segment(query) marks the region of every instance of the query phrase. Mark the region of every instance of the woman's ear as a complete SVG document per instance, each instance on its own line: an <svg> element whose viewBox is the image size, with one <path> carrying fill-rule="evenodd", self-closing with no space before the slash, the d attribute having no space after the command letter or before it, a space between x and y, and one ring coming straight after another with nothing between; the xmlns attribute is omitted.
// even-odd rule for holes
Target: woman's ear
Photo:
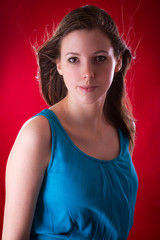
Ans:
<svg viewBox="0 0 160 240"><path fill-rule="evenodd" d="M57 59L56 62L57 70L60 75L64 75L62 73L61 67L61 63L60 59Z"/></svg>
<svg viewBox="0 0 160 240"><path fill-rule="evenodd" d="M119 72L122 66L122 55L120 55L117 60L117 62L115 68L115 72Z"/></svg>

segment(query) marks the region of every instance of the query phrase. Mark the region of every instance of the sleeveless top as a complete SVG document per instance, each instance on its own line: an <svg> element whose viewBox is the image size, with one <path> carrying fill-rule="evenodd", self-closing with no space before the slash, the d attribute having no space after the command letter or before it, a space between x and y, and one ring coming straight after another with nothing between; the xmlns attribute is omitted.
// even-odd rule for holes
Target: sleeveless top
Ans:
<svg viewBox="0 0 160 240"><path fill-rule="evenodd" d="M138 184L137 174L133 165L129 151L129 140L119 128L120 152L118 157L108 161L98 159L90 156L81 151L72 141L67 134L56 115L50 109L46 109L35 116L42 115L48 119L50 125L52 137L52 146L50 162L46 171L39 195L36 208L32 226L30 240L57 240L61 239L66 240L70 239L75 240L126 240L133 223L134 211L136 199Z"/></svg>

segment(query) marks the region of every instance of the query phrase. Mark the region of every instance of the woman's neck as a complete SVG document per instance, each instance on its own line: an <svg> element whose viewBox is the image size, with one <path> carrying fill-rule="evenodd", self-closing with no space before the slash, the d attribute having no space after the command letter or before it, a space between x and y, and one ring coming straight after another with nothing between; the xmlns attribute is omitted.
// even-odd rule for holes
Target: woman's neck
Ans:
<svg viewBox="0 0 160 240"><path fill-rule="evenodd" d="M86 127L85 128L94 132L95 130L95 133L101 129L103 129L104 123L106 126L106 122L107 123L104 115L103 110L104 101L93 103L95 104L84 104L77 102L79 103L72 101L67 95L61 102L63 110L64 116L65 114L65 119L67 123L74 127L82 128Z"/></svg>

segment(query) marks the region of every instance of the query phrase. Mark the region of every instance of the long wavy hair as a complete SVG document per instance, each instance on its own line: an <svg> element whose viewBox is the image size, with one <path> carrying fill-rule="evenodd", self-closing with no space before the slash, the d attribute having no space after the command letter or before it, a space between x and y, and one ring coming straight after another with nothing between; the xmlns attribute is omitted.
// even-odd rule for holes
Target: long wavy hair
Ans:
<svg viewBox="0 0 160 240"><path fill-rule="evenodd" d="M134 124L134 120L130 106L131 106L126 94L125 79L126 72L130 65L132 57L131 51L120 36L116 25L114 21L106 11L95 6L87 5L76 9L70 12L64 17L60 23L52 36L42 45L37 49L38 67L39 65L39 78L42 94L48 105L52 105L58 102L64 98L67 94L67 89L64 83L63 78L57 71L56 61L60 56L60 51L62 39L69 33L76 30L83 30L81 29L90 30L99 29L110 39L113 47L115 56L117 57L121 55L122 57L122 66L119 72L116 72L114 76L113 81L107 93L104 105L104 114L107 120L117 128L120 128L123 132L129 139L131 145L134 145L134 139L135 133Z"/></svg>

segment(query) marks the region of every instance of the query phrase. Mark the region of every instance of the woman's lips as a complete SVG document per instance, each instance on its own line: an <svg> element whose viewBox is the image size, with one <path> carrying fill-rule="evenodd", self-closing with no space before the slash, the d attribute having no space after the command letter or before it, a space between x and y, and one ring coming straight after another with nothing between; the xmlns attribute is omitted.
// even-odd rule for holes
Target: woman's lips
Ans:
<svg viewBox="0 0 160 240"><path fill-rule="evenodd" d="M91 86L87 85L89 86L82 86L78 87L81 88L79 89L85 92L93 92L96 88L96 86Z"/></svg>

